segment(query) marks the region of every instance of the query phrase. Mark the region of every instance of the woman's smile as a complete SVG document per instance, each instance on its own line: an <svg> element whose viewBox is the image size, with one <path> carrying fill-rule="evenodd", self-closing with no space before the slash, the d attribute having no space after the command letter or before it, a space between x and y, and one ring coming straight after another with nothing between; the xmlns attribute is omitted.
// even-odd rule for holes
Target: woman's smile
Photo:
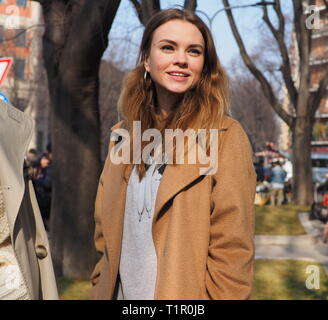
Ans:
<svg viewBox="0 0 328 320"><path fill-rule="evenodd" d="M187 81L190 76L190 74L182 71L173 71L171 72L167 72L167 74L171 80L177 81L179 82L183 82Z"/></svg>

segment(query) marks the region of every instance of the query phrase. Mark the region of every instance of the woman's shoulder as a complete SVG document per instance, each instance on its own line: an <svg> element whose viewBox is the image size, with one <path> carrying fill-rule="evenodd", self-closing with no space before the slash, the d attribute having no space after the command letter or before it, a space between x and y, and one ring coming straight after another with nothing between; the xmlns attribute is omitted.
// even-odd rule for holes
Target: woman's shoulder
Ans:
<svg viewBox="0 0 328 320"><path fill-rule="evenodd" d="M245 132L240 122L228 115L224 116L221 129L225 131L239 131L244 133Z"/></svg>
<svg viewBox="0 0 328 320"><path fill-rule="evenodd" d="M234 152L243 148L250 148L250 140L246 132L240 122L233 118L229 116L225 116L223 120L221 140L221 149L231 149L230 152Z"/></svg>

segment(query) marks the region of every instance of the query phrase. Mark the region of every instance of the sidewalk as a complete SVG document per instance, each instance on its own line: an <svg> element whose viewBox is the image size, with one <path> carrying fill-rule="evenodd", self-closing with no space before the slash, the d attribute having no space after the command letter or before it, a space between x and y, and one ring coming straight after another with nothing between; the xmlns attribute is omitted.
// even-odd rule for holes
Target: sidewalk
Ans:
<svg viewBox="0 0 328 320"><path fill-rule="evenodd" d="M299 216L300 221L307 233L306 235L294 236L281 236L283 235L271 236L261 235L255 236L255 259L287 259L311 261L315 262L316 261L322 264L328 277L328 245L323 243L321 239L323 224L317 221L311 221L308 217L308 213L300 213Z"/></svg>

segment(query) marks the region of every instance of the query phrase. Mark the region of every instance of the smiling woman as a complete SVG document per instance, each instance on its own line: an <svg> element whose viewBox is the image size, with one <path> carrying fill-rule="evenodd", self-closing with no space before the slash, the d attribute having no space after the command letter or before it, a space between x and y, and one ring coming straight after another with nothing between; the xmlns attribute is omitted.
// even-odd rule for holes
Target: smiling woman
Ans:
<svg viewBox="0 0 328 320"><path fill-rule="evenodd" d="M134 152L134 142L149 129L156 129L162 133L165 159L167 150L165 130L175 129L185 132L191 129L218 130L220 143L216 147L217 169L213 174L201 174L199 168L203 165L198 162L191 164L187 162L181 164L176 161L177 156L187 155L192 150L173 148L174 161L157 164L151 152L149 159L125 164L114 163L111 159L111 154L120 153L126 137L117 138L113 135L105 165L100 179L96 202L95 219L96 223L95 244L101 256L91 277L94 299L244 299L250 298L252 286L254 247L253 241L254 221L255 174L252 162L252 155L248 138L238 122L229 117L229 102L227 77L218 59L210 31L200 18L192 12L176 9L168 9L160 12L151 19L145 29L140 49L140 56L136 67L127 76L119 103L119 111L123 120L111 129L117 135L117 129L125 129L129 135L131 158ZM140 147L142 151L150 147L144 138ZM139 137L134 130L135 122L140 123ZM199 138L196 142L197 148L204 148ZM211 144L206 142L206 152Z"/></svg>

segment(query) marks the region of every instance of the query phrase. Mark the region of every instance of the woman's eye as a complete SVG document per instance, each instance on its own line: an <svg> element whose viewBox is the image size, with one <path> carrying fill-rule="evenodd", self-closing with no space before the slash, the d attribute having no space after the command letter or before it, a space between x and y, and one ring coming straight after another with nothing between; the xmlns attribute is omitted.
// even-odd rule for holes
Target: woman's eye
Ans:
<svg viewBox="0 0 328 320"><path fill-rule="evenodd" d="M196 49L192 49L189 51L192 55L197 56L201 55L202 53L200 50Z"/></svg>
<svg viewBox="0 0 328 320"><path fill-rule="evenodd" d="M173 51L173 47L169 45L164 45L166 46L161 47L162 50L167 51Z"/></svg>

